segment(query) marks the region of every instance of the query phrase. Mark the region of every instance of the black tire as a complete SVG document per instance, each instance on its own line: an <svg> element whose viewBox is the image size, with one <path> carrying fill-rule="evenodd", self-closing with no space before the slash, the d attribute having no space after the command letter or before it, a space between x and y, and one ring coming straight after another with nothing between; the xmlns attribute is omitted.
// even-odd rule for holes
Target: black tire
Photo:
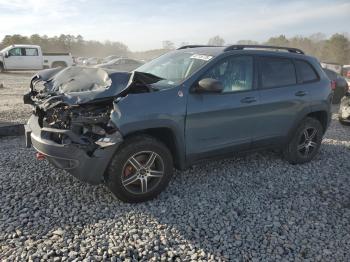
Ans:
<svg viewBox="0 0 350 262"><path fill-rule="evenodd" d="M332 104L338 104L340 103L342 98L345 94L345 92L342 92L342 89L341 91L339 87L336 91L335 89L334 95L333 93Z"/></svg>
<svg viewBox="0 0 350 262"><path fill-rule="evenodd" d="M1 62L0 65L0 73L3 73L5 71L4 68L3 64Z"/></svg>
<svg viewBox="0 0 350 262"><path fill-rule="evenodd" d="M168 148L161 142L149 136L141 135L125 140L114 156L107 170L106 184L108 187L117 198L124 202L133 203L142 202L153 199L165 189L171 179L173 172L173 161L172 156ZM152 154L156 155L152 169L156 169L156 165L159 165L163 171L162 177L152 177L150 173L141 175L142 171L145 172L147 163L151 157L143 163L138 158L137 163L142 164L142 168L138 171L130 159L135 159L138 157L143 157L148 158L145 154ZM146 192L143 192L142 181L146 176ZM142 178L137 178L134 182L127 184L131 177L138 177L142 176ZM160 171L152 170L149 166L149 172L162 172ZM136 192L138 187L140 187L141 192ZM151 186L147 192L149 182Z"/></svg>
<svg viewBox="0 0 350 262"><path fill-rule="evenodd" d="M305 163L311 161L315 157L319 150L322 140L324 132L323 128L320 122L316 118L306 117L300 124L295 132L293 136L285 148L283 152L284 157L289 163L294 164L300 164ZM306 131L308 135L308 140L305 134ZM313 131L317 132L313 136Z"/></svg>

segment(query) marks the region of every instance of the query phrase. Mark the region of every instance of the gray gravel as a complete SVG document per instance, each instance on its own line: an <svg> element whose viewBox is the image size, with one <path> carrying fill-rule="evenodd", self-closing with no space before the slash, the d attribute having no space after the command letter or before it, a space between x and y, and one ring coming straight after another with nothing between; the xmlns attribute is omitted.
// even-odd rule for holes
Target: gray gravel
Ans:
<svg viewBox="0 0 350 262"><path fill-rule="evenodd" d="M29 91L30 79L35 72L12 72L10 73L0 73L0 122L14 122L23 123L27 120L30 115L31 111L31 106L23 104L23 94Z"/></svg>
<svg viewBox="0 0 350 262"><path fill-rule="evenodd" d="M350 127L343 127L334 120L324 140L320 154L309 164L292 166L281 160L278 155L268 152L248 155L244 157L209 162L204 165L194 167L184 172L177 172L166 191L156 200L141 204L126 204L114 199L109 191L102 186L91 186L80 182L66 173L52 167L45 161L35 161L34 149L25 149L23 138L8 138L0 140L0 261L25 260L84 261L188 261L192 260L253 261L297 261L301 260L324 261L350 261Z"/></svg>

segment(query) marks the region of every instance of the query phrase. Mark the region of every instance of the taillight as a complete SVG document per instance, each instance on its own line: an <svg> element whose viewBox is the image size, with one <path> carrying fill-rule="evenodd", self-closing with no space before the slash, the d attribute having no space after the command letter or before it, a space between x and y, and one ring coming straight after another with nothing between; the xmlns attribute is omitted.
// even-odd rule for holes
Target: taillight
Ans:
<svg viewBox="0 0 350 262"><path fill-rule="evenodd" d="M336 81L335 80L331 80L331 89L334 90L336 89Z"/></svg>

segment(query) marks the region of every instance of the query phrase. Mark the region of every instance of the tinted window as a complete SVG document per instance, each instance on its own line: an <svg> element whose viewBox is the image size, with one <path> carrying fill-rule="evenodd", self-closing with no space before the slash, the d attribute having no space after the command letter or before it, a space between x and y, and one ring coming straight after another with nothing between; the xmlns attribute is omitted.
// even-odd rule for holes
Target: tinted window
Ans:
<svg viewBox="0 0 350 262"><path fill-rule="evenodd" d="M262 88L268 88L284 86L296 84L296 74L295 70L294 65L291 60L282 58L263 58L260 63Z"/></svg>
<svg viewBox="0 0 350 262"><path fill-rule="evenodd" d="M297 66L301 76L301 79L303 83L317 81L318 79L318 77L315 71L310 64L304 61L297 60L296 63Z"/></svg>
<svg viewBox="0 0 350 262"><path fill-rule="evenodd" d="M25 49L26 55L27 56L38 56L38 50L35 48L27 48Z"/></svg>
<svg viewBox="0 0 350 262"><path fill-rule="evenodd" d="M22 56L22 48L14 48L10 50L9 53L10 56Z"/></svg>
<svg viewBox="0 0 350 262"><path fill-rule="evenodd" d="M243 56L239 57L233 57L225 59L221 62L217 64L205 74L202 78L212 78L221 81L224 87L223 93L224 92L243 91L252 89L253 83L253 58L248 56Z"/></svg>

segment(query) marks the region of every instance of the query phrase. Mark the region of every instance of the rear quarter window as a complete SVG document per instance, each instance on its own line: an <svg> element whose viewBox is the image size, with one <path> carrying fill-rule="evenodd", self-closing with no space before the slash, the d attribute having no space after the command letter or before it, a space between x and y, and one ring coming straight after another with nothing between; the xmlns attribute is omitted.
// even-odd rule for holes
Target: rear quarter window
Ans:
<svg viewBox="0 0 350 262"><path fill-rule="evenodd" d="M293 85L297 83L296 76L296 71L293 63L290 59L282 58L269 57L265 57L260 59L260 67L261 83L261 87L264 89Z"/></svg>
<svg viewBox="0 0 350 262"><path fill-rule="evenodd" d="M312 66L312 65L305 61L297 60L295 62L299 72L302 84L303 83L308 83L318 81L319 78L315 70Z"/></svg>

